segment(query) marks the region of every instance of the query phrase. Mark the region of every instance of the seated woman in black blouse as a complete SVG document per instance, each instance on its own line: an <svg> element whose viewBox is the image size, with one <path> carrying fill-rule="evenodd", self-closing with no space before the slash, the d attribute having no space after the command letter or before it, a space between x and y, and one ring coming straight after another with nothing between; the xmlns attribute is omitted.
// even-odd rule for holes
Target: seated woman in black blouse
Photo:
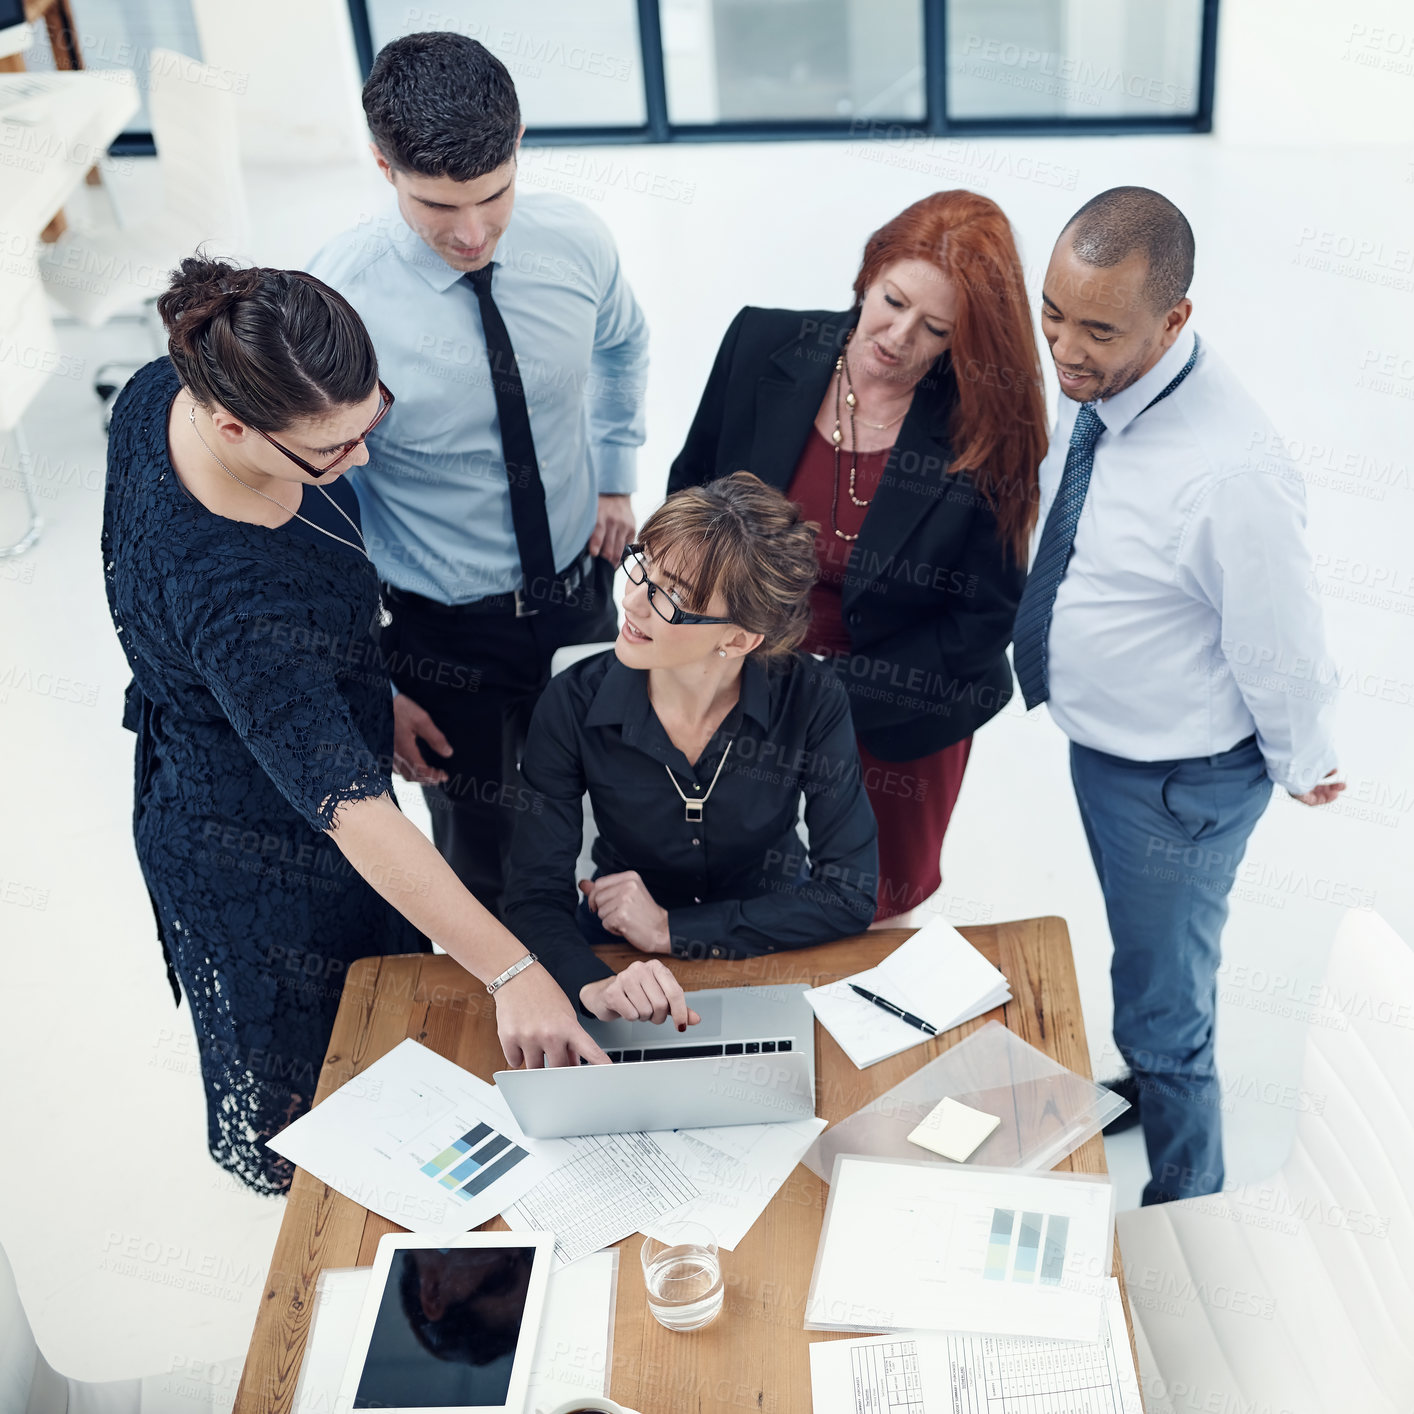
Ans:
<svg viewBox="0 0 1414 1414"><path fill-rule="evenodd" d="M809 624L816 527L793 504L749 473L743 472L673 495L644 525L639 543L626 548L623 625L612 651L581 661L553 679L534 711L522 771L535 796L516 824L506 905L507 926L527 941L572 999L593 1016L695 1022L667 965L637 963L617 977L588 944L623 940L647 955L736 958L822 943L865 930L873 917L876 897L876 826L862 784L846 689L831 671L794 651ZM586 790L596 822L595 878L574 885ZM802 794L809 849L796 831Z"/></svg>

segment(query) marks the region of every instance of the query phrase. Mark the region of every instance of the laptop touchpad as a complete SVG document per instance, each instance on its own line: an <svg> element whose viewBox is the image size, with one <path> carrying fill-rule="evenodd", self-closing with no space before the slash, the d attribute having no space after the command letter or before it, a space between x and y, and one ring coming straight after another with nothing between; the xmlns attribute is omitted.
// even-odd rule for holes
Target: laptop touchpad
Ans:
<svg viewBox="0 0 1414 1414"><path fill-rule="evenodd" d="M654 1042L664 1042L670 1037L674 1040L708 1040L720 1037L722 1028L722 999L720 995L700 995L696 997L689 993L689 1002L702 1018L700 1023L690 1027L681 1037L668 1018L660 1025L648 1022L610 1021L585 1021L585 1030L605 1048L637 1044L641 1046Z"/></svg>

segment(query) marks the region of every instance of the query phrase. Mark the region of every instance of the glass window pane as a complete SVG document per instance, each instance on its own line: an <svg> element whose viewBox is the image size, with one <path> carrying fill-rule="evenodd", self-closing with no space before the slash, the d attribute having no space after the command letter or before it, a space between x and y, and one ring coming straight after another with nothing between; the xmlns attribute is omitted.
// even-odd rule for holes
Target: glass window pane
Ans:
<svg viewBox="0 0 1414 1414"><path fill-rule="evenodd" d="M375 51L392 39L408 33L438 30L456 31L479 41L505 65L515 83L524 119L529 127L640 127L646 120L635 0L442 0L433 10L409 6L402 0L368 0L367 8Z"/></svg>
<svg viewBox="0 0 1414 1414"><path fill-rule="evenodd" d="M952 118L1193 116L1197 111L1202 0L948 0L947 61L948 116Z"/></svg>
<svg viewBox="0 0 1414 1414"><path fill-rule="evenodd" d="M669 120L675 124L808 120L847 120L860 117L917 121L924 116L921 0L660 0Z"/></svg>
<svg viewBox="0 0 1414 1414"><path fill-rule="evenodd" d="M189 0L70 0L81 57L85 68L97 70L119 68L135 71L143 105L130 122L126 131L139 132L151 131L147 105L148 74L152 49L169 49L199 60L203 57ZM46 27L40 22L24 59L26 68L33 71L53 69L54 65Z"/></svg>

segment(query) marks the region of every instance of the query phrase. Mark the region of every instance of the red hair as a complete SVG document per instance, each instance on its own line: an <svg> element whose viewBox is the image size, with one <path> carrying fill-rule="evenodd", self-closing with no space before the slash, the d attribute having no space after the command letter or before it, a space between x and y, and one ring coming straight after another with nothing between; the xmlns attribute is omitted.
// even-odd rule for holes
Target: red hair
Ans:
<svg viewBox="0 0 1414 1414"><path fill-rule="evenodd" d="M856 304L887 267L901 261L923 260L953 282L959 306L950 348L959 397L951 426L952 454L949 473L967 472L994 511L1002 537L1020 563L1025 561L1028 541L1037 516L1038 469L1048 443L1040 364L1019 257L1009 222L996 202L964 189L925 196L871 235L854 286Z"/></svg>

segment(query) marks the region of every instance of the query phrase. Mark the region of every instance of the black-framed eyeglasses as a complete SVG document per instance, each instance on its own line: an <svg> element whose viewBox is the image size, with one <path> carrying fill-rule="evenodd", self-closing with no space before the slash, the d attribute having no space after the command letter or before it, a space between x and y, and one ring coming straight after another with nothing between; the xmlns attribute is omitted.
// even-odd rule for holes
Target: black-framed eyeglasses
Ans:
<svg viewBox="0 0 1414 1414"><path fill-rule="evenodd" d="M733 623L732 619L693 613L679 607L670 591L655 583L649 578L643 556L643 546L640 542L626 545L621 557L621 566L632 583L646 586L650 607L667 623L675 625L708 625ZM668 606L666 612L659 596Z"/></svg>
<svg viewBox="0 0 1414 1414"><path fill-rule="evenodd" d="M321 477L350 455L354 449L362 443L380 423L394 404L394 395L379 379L377 385L380 395L380 405L374 417L362 434L341 446L323 467L315 467L259 429L254 429L268 442L308 474L316 478Z"/></svg>

